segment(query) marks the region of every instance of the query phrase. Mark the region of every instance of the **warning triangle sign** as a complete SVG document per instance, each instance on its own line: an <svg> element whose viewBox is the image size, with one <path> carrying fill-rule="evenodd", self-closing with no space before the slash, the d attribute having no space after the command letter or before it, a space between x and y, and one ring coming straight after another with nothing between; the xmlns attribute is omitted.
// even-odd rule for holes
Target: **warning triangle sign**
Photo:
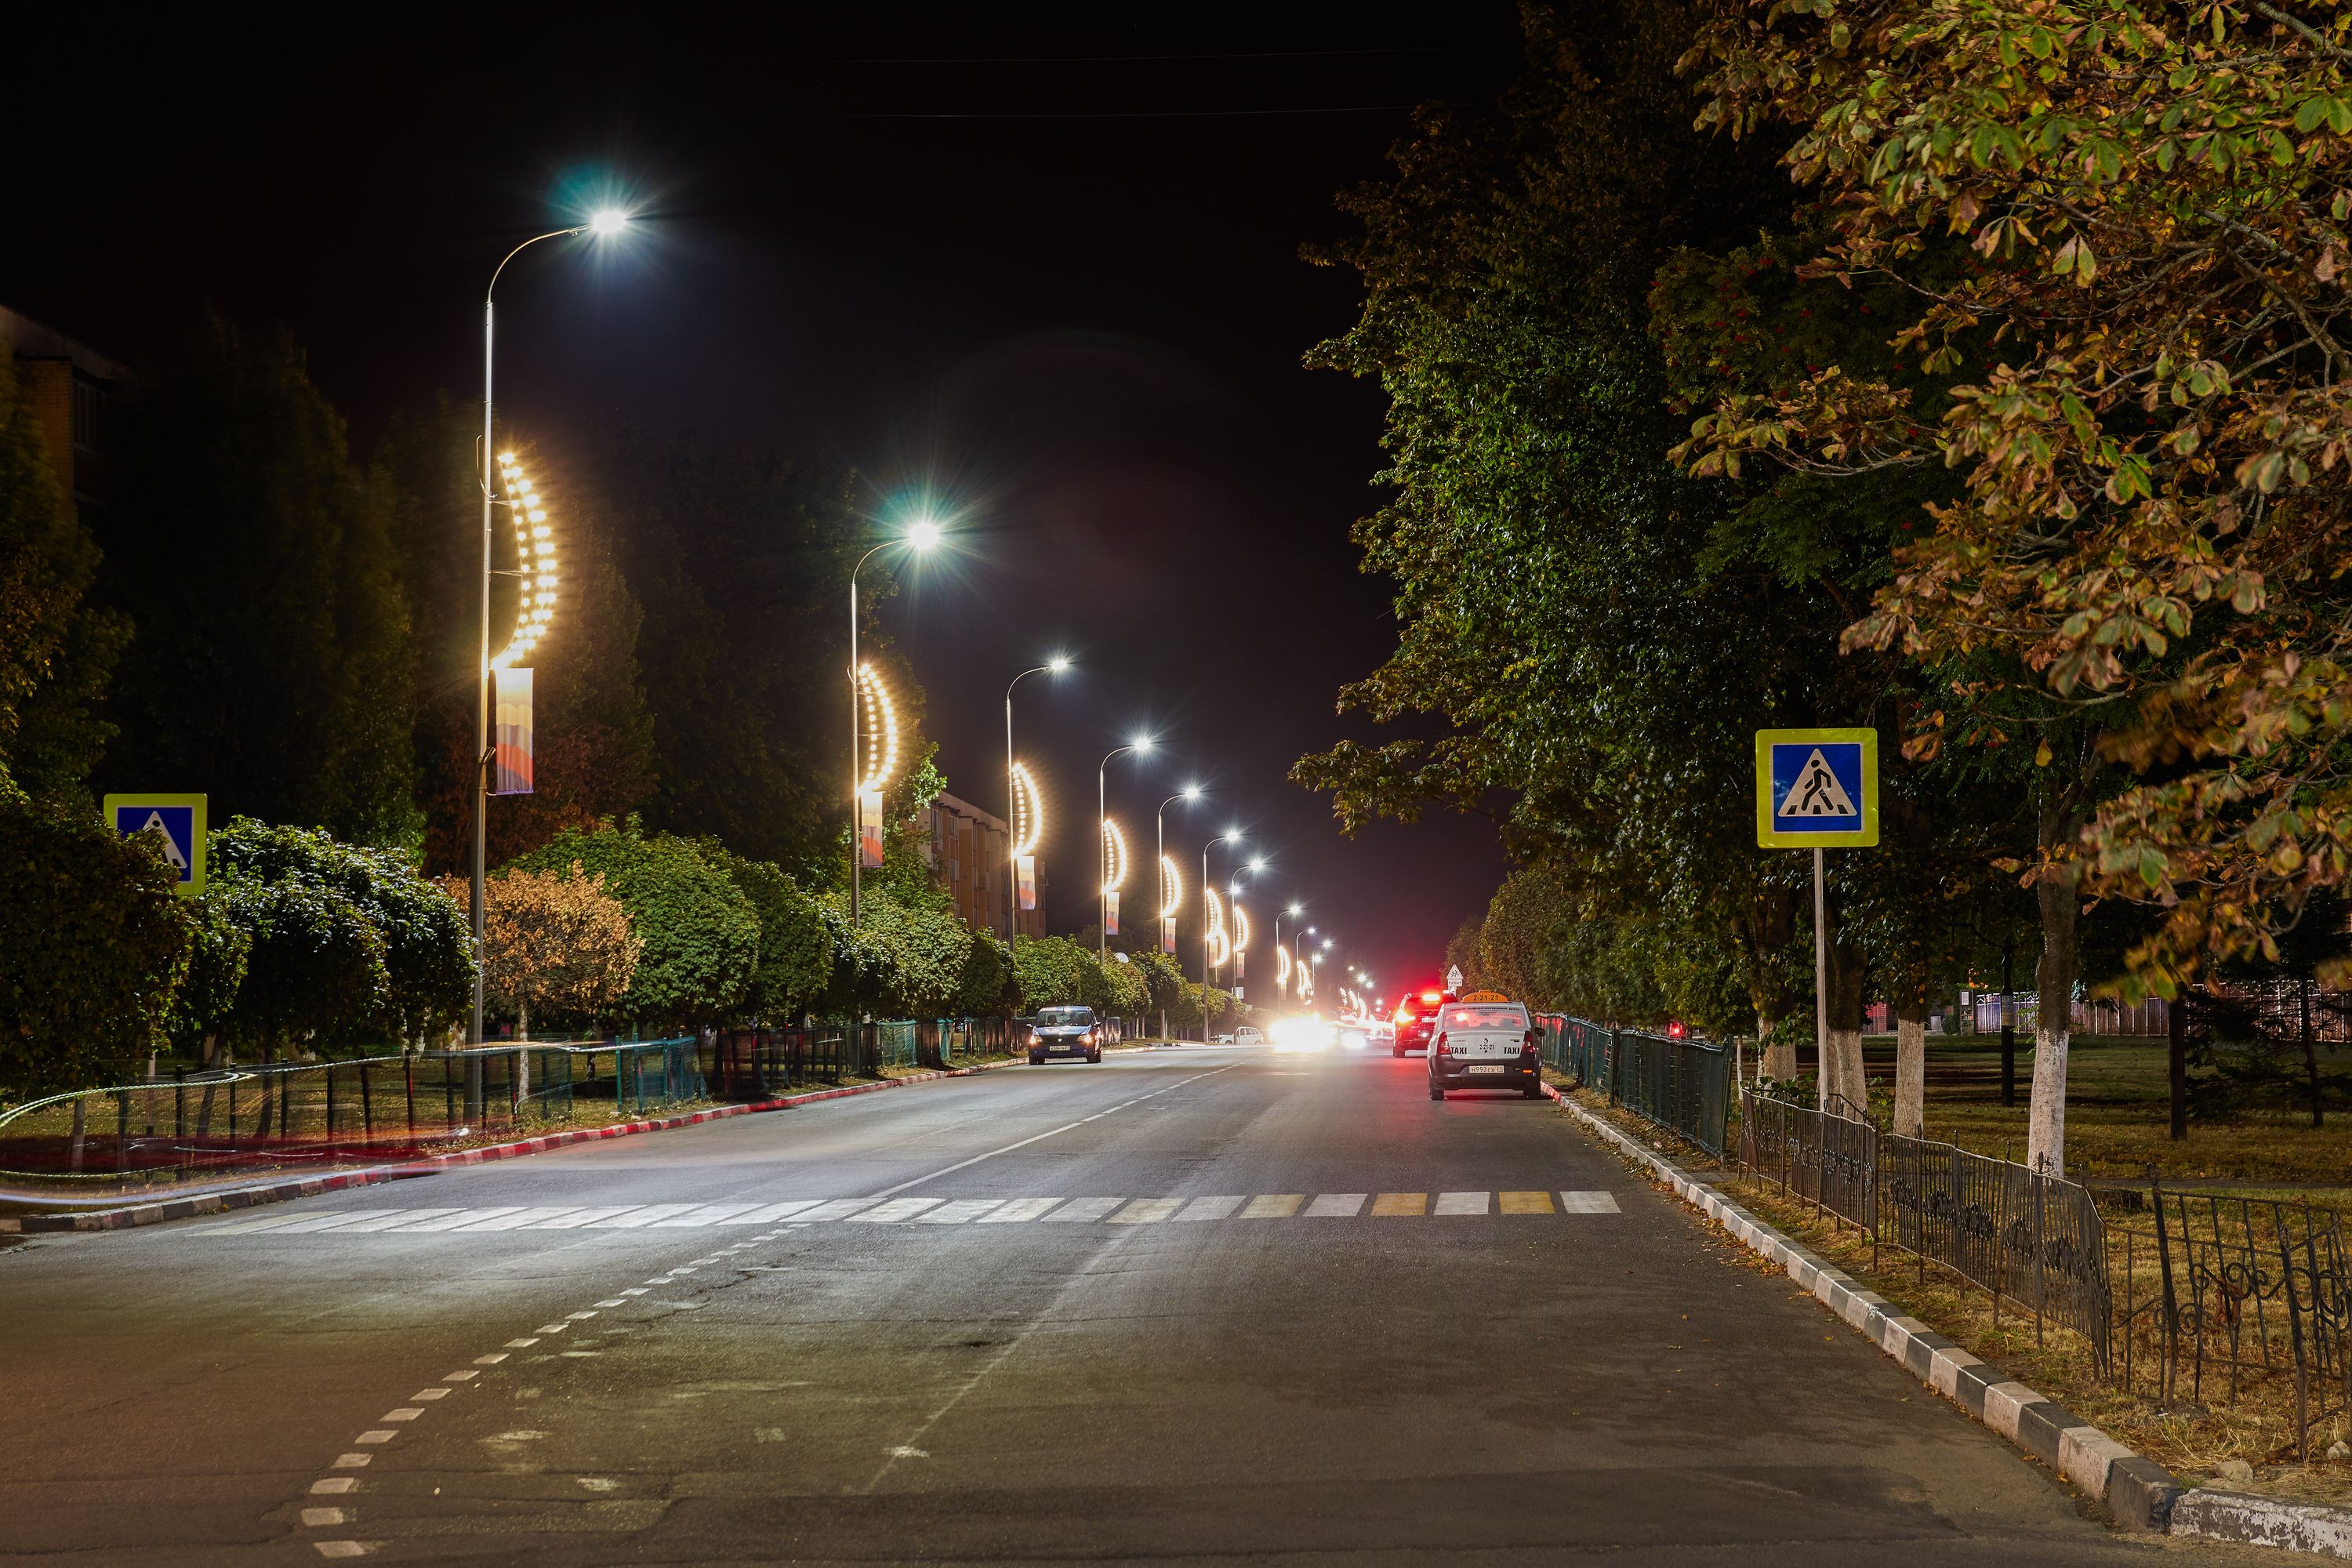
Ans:
<svg viewBox="0 0 2352 1568"><path fill-rule="evenodd" d="M1859 809L1831 767L1819 746L1812 749L1778 814L1785 817L1816 817L1859 816Z"/></svg>
<svg viewBox="0 0 2352 1568"><path fill-rule="evenodd" d="M165 824L160 812L151 809L148 817L139 827L139 832L153 832L160 837L164 846L164 854L168 862L176 869L185 873L189 868L189 863L185 855Z"/></svg>

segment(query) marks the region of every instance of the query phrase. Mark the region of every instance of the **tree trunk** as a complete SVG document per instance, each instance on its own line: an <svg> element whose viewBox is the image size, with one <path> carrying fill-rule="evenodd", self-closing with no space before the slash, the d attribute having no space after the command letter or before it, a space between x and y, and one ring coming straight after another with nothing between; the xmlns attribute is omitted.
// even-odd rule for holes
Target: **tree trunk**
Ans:
<svg viewBox="0 0 2352 1568"><path fill-rule="evenodd" d="M2188 989L2184 986L2168 1006L2169 1137L2175 1141L2184 1140L2187 1132L2186 1068L2186 1044Z"/></svg>
<svg viewBox="0 0 2352 1568"><path fill-rule="evenodd" d="M2039 883L2036 889L2042 926L2042 950L2036 968L2038 1015L2035 1030L2027 1154L2028 1166L2052 1176L2063 1175L2067 1057L2071 1027L2071 1004L2076 972L2078 909L2072 876Z"/></svg>
<svg viewBox="0 0 2352 1568"><path fill-rule="evenodd" d="M1904 981L1895 1000L1897 1038L1893 1131L1901 1137L1924 1138L1924 1077L1927 1005L1925 987L1915 977Z"/></svg>
<svg viewBox="0 0 2352 1568"><path fill-rule="evenodd" d="M1824 1107L1866 1115L1869 1100L1862 1042L1864 1019L1864 953L1854 944L1833 938L1830 947L1828 1054L1834 1066L1834 1077L1824 1071ZM1826 1093L1834 1092L1851 1103L1851 1107L1832 1107Z"/></svg>
<svg viewBox="0 0 2352 1568"><path fill-rule="evenodd" d="M1759 1039L1762 1043L1759 1070L1764 1078L1783 1082L1792 1082L1798 1076L1797 1050L1794 1039L1786 1034L1780 1019L1767 1019L1759 1011Z"/></svg>
<svg viewBox="0 0 2352 1568"><path fill-rule="evenodd" d="M515 1054L516 1093L519 1100L527 1100L530 1094L530 1058L528 1051L518 1049ZM529 1011L527 999L519 1001L518 1042L529 1041Z"/></svg>
<svg viewBox="0 0 2352 1568"><path fill-rule="evenodd" d="M2312 1125L2315 1130L2324 1126L2324 1108L2320 1071L2315 1052L2315 1039L2312 1019L2311 998L2312 981L2306 977L2297 981L2301 1039L2305 1054L2309 1091Z"/></svg>

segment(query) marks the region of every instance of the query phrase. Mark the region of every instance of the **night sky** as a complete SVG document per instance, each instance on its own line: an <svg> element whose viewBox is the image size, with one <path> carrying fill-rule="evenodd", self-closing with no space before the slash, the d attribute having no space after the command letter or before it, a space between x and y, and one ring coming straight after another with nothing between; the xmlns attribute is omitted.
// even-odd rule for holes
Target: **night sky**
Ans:
<svg viewBox="0 0 2352 1568"><path fill-rule="evenodd" d="M1276 866L1253 910L1298 898L1387 984L1418 978L1506 869L1488 825L1445 816L1341 839L1325 801L1285 782L1297 755L1370 726L1332 715L1334 694L1393 647L1388 584L1360 574L1348 527L1377 503L1378 391L1300 366L1302 352L1354 318L1355 277L1300 262L1298 246L1346 233L1333 194L1381 172L1412 102L1488 106L1518 64L1514 7L1457 3L1402 21L1211 20L1082 30L893 16L887 30L647 11L512 13L483 33L476 13L399 12L397 36L320 40L317 55L261 58L211 21L172 37L143 25L144 64L127 63L104 35L31 37L12 75L12 233L0 252L0 301L131 361L165 348L204 304L294 331L363 455L395 409L478 394L478 300L489 269L512 242L614 198L646 219L625 246L532 252L500 284L499 400L503 423L551 453L611 429L688 430L853 466L879 519L929 500L957 521L955 552L911 573L884 615L923 681L950 789L1002 810L1002 688L1019 668L1066 649L1080 670L1021 688L1022 752L1045 764L1054 832L1045 847L1053 930L1091 921L1086 837L1097 761L1139 727L1162 737L1165 757L1112 763L1111 807L1145 860L1153 805L1195 777L1216 796L1194 816L1171 808L1171 839L1196 877L1202 831L1241 825Z"/></svg>

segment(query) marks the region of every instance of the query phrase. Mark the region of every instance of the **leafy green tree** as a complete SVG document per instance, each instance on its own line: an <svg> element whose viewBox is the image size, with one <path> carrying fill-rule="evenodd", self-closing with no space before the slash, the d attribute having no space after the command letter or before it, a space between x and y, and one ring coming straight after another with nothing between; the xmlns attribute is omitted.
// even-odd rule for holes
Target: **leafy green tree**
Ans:
<svg viewBox="0 0 2352 1568"><path fill-rule="evenodd" d="M0 352L0 789L10 780L29 795L47 796L79 784L111 731L94 716L105 684L130 631L126 622L89 601L100 563L97 544L53 479L45 444L31 411L20 395L13 365Z"/></svg>
<svg viewBox="0 0 2352 1568"><path fill-rule="evenodd" d="M346 841L413 845L420 827L413 799L409 625L392 549L388 495L352 470L342 421L309 381L300 353L286 336L253 337L215 318L198 330L177 360L121 399L121 458L101 526L103 598L130 616L138 629L115 685L109 717L121 730L100 772L110 785L206 791L215 813L326 827Z"/></svg>
<svg viewBox="0 0 2352 1568"><path fill-rule="evenodd" d="M723 867L752 908L759 923L758 963L741 1005L749 1015L766 1023L787 1022L823 993L833 973L832 937L819 901L785 871L771 863L748 860L730 853L712 839L700 842L705 858Z"/></svg>
<svg viewBox="0 0 2352 1568"><path fill-rule="evenodd" d="M627 908L633 934L645 944L628 991L614 1008L616 1015L651 1023L700 1025L722 1021L739 1009L758 972L761 926L757 909L727 870L693 841L666 833L646 833L635 817L619 825L603 824L592 830L569 829L509 864L525 870L562 872L577 861L587 874L602 874L604 891Z"/></svg>
<svg viewBox="0 0 2352 1568"><path fill-rule="evenodd" d="M37 802L0 782L0 1101L125 1079L139 1055L161 1044L175 989L187 963L191 936L173 889L174 876L148 837L121 839L88 809Z"/></svg>
<svg viewBox="0 0 2352 1568"><path fill-rule="evenodd" d="M185 974L173 994L168 1026L174 1043L183 1048L196 1047L208 1064L215 1054L219 1033L231 1015L247 973L252 944L252 933L237 922L226 896L217 888L182 902L192 942Z"/></svg>

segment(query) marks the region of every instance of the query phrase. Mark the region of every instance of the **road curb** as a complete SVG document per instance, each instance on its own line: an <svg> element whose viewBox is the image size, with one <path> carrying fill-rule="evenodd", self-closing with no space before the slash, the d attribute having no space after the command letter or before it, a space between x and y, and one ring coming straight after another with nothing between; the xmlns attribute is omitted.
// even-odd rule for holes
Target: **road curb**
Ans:
<svg viewBox="0 0 2352 1568"><path fill-rule="evenodd" d="M1018 1064L1017 1058L807 1092L767 1100L716 1107L676 1117L647 1119L598 1128L582 1129L322 1176L294 1178L115 1208L79 1213L0 1216L0 1235L109 1231L265 1205L340 1190L429 1175L446 1169L536 1154L574 1144L670 1130L737 1116L792 1109L808 1104L947 1079L961 1078Z"/></svg>
<svg viewBox="0 0 2352 1568"><path fill-rule="evenodd" d="M2095 1499L2126 1529L2275 1546L2352 1559L2352 1510L2184 1486L2167 1468L2136 1452L1932 1330L1680 1167L1576 1102L1549 1081L1544 1090L1587 1128L1643 1166L1752 1251L1784 1268L1790 1278L1920 1381Z"/></svg>

